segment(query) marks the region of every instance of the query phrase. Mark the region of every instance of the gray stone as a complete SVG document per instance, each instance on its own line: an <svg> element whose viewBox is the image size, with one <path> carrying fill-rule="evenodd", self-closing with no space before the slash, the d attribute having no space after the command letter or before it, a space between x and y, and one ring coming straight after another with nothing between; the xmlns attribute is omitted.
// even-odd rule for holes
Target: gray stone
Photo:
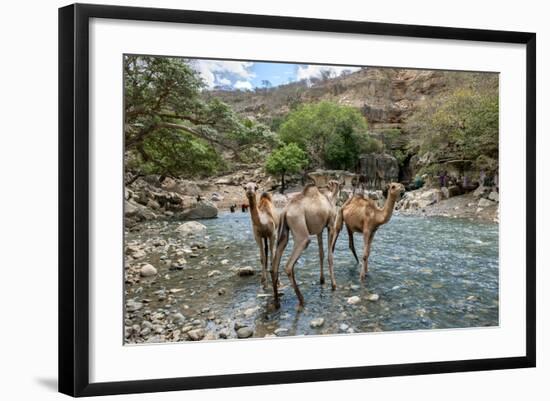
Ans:
<svg viewBox="0 0 550 401"><path fill-rule="evenodd" d="M324 325L325 320L323 319L325 318L317 318L310 321L310 327L314 328L318 328Z"/></svg>
<svg viewBox="0 0 550 401"><path fill-rule="evenodd" d="M247 266L237 269L237 274L242 277L244 276L248 276L256 274L255 273L254 269L250 266Z"/></svg>
<svg viewBox="0 0 550 401"><path fill-rule="evenodd" d="M499 202L499 193L495 191L493 191L488 195L488 199L495 202Z"/></svg>
<svg viewBox="0 0 550 401"><path fill-rule="evenodd" d="M180 225L176 230L177 232L183 236L190 236L199 234L203 234L206 230L208 228L204 225L198 222L190 221L192 222L187 222Z"/></svg>
<svg viewBox="0 0 550 401"><path fill-rule="evenodd" d="M277 336L284 336L288 335L289 329L285 328L279 328L275 330L274 333Z"/></svg>
<svg viewBox="0 0 550 401"><path fill-rule="evenodd" d="M353 296L347 299L347 303L350 305L354 305L359 303L361 300L362 299L358 296Z"/></svg>
<svg viewBox="0 0 550 401"><path fill-rule="evenodd" d="M203 339L205 335L205 333L204 329L200 328L198 329L194 329L187 332L187 334L190 340L194 341L198 341Z"/></svg>
<svg viewBox="0 0 550 401"><path fill-rule="evenodd" d="M237 337L241 339L251 337L253 334L253 330L249 327L243 327L238 330L237 331Z"/></svg>
<svg viewBox="0 0 550 401"><path fill-rule="evenodd" d="M492 206L496 203L488 199L482 198L481 198L478 203L478 207L482 208Z"/></svg>
<svg viewBox="0 0 550 401"><path fill-rule="evenodd" d="M380 298L378 294L371 294L366 298L370 301L375 302L379 300L379 298Z"/></svg>
<svg viewBox="0 0 550 401"><path fill-rule="evenodd" d="M157 269L153 266L150 264L146 263L142 265L140 269L140 275L143 277L149 277L153 276L157 274Z"/></svg>

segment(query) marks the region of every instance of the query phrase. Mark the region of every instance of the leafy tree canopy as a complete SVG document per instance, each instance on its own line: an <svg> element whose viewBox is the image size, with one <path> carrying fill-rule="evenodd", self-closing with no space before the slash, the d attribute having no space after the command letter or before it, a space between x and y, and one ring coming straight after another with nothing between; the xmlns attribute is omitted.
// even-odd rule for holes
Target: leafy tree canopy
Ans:
<svg viewBox="0 0 550 401"><path fill-rule="evenodd" d="M181 175L188 176L210 174L223 167L223 161L219 155L221 150L231 150L237 159L242 148L250 144L273 141L273 135L267 127L250 120L241 118L226 104L215 98L205 100L200 94L205 85L197 72L192 69L188 61L179 58L136 56L125 56L124 62L125 108L125 144L128 158L132 161L129 166L134 172L143 174L152 172L177 176Z"/></svg>
<svg viewBox="0 0 550 401"><path fill-rule="evenodd" d="M312 167L320 167L344 169L350 169L354 168L360 154L373 150L373 141L367 132L367 123L360 111L353 107L340 105L332 102L324 101L322 102L302 105L290 113L280 127L279 134L282 141L286 143L295 143L307 154Z"/></svg>
<svg viewBox="0 0 550 401"><path fill-rule="evenodd" d="M498 166L499 114L498 85L498 77L485 74L471 75L470 81L448 93L441 94L430 100L409 119L406 129L414 135L410 145L421 153L430 153L433 163L430 169L444 168L445 164L450 162L462 164L467 167L492 171L496 170Z"/></svg>
<svg viewBox="0 0 550 401"><path fill-rule="evenodd" d="M292 174L300 172L307 164L308 160L305 152L295 143L290 143L274 151L268 158L265 167L267 172L270 174L280 176L282 181L281 192L283 192L285 188L285 174Z"/></svg>

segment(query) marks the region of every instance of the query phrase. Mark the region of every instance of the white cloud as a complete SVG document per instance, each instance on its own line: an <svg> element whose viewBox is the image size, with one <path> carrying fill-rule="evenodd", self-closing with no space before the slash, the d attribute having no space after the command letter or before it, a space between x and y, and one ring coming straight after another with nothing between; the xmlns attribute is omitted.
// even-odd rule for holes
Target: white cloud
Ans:
<svg viewBox="0 0 550 401"><path fill-rule="evenodd" d="M323 73L329 73L331 77L335 77L339 76L346 71L349 72L354 72L360 70L360 67L350 67L314 65L307 65L298 67L297 76L297 80L309 80L313 78L321 78Z"/></svg>
<svg viewBox="0 0 550 401"><path fill-rule="evenodd" d="M247 81L237 81L234 85L234 86L236 89L245 90L252 90L253 87L252 86L251 82Z"/></svg>
<svg viewBox="0 0 550 401"><path fill-rule="evenodd" d="M191 63L192 68L198 71L208 88L212 88L219 82L229 76L246 80L254 77L256 75L250 70L254 63L250 62L229 61L213 60L193 60Z"/></svg>
<svg viewBox="0 0 550 401"><path fill-rule="evenodd" d="M217 84L222 85L230 85L231 83L231 81L230 80L226 78L222 78L219 76L217 76L216 79Z"/></svg>

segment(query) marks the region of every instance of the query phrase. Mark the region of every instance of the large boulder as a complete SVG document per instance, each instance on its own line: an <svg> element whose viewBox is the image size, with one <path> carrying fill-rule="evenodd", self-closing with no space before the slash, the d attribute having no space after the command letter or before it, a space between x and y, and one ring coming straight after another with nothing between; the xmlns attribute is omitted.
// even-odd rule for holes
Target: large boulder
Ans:
<svg viewBox="0 0 550 401"><path fill-rule="evenodd" d="M186 209L181 213L179 214L179 218L186 220L192 220L205 219L216 218L218 214L218 210L215 205L208 201L201 201Z"/></svg>
<svg viewBox="0 0 550 401"><path fill-rule="evenodd" d="M207 227L204 225L200 223L194 221L190 221L182 224L175 230L183 236L187 236L204 233L206 231Z"/></svg>

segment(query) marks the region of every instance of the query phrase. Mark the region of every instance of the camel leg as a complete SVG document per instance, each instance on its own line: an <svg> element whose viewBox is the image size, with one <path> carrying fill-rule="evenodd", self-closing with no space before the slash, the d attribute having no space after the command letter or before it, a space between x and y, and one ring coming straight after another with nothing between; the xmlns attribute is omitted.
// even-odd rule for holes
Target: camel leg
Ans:
<svg viewBox="0 0 550 401"><path fill-rule="evenodd" d="M368 271L368 260L370 253L370 247L372 240L372 233L369 231L365 231L363 234L364 242L364 246L363 261L361 270L360 275L360 280L365 282L366 274Z"/></svg>
<svg viewBox="0 0 550 401"><path fill-rule="evenodd" d="M319 250L320 266L320 283L322 286L325 282L324 273L324 269L323 265L324 261L323 237L321 231L321 233L317 235L318 246ZM329 252L330 254L330 250L329 248Z"/></svg>
<svg viewBox="0 0 550 401"><path fill-rule="evenodd" d="M279 308L280 306L278 294L278 271L282 255L288 243L289 237L287 232L283 232L283 234L279 237L276 248L272 263L271 269L272 283L274 283L273 287L274 295L274 304L276 308Z"/></svg>
<svg viewBox="0 0 550 401"><path fill-rule="evenodd" d="M329 247L328 261L329 271L331 280L332 290L336 290L336 282L334 272L333 262L334 244L331 250ZM334 243L335 243L336 239L338 235L338 231L329 228L328 236L329 240L329 244Z"/></svg>
<svg viewBox="0 0 550 401"><path fill-rule="evenodd" d="M267 257L262 239L259 235L255 235L255 239L258 246L260 250L260 258L262 267L261 280L261 284L264 290L265 289L267 288Z"/></svg>
<svg viewBox="0 0 550 401"><path fill-rule="evenodd" d="M285 272L286 272L298 298L300 307L303 307L304 303L304 298L300 291L296 282L294 271L295 264L302 252L306 249L310 242L309 236L307 234L307 228L305 236L294 236L294 246L291 254L285 268Z"/></svg>
<svg viewBox="0 0 550 401"><path fill-rule="evenodd" d="M275 287L276 289L278 286L278 277L275 277L276 281L277 282L273 282L273 262L275 255L275 242L276 238L274 232L269 238L269 248L270 256L269 260L270 264L270 272L272 276L272 283Z"/></svg>
<svg viewBox="0 0 550 401"><path fill-rule="evenodd" d="M355 257L356 263L360 263L359 262L354 245L353 232L346 224L347 231L348 233L349 247L352 252L353 256Z"/></svg>

